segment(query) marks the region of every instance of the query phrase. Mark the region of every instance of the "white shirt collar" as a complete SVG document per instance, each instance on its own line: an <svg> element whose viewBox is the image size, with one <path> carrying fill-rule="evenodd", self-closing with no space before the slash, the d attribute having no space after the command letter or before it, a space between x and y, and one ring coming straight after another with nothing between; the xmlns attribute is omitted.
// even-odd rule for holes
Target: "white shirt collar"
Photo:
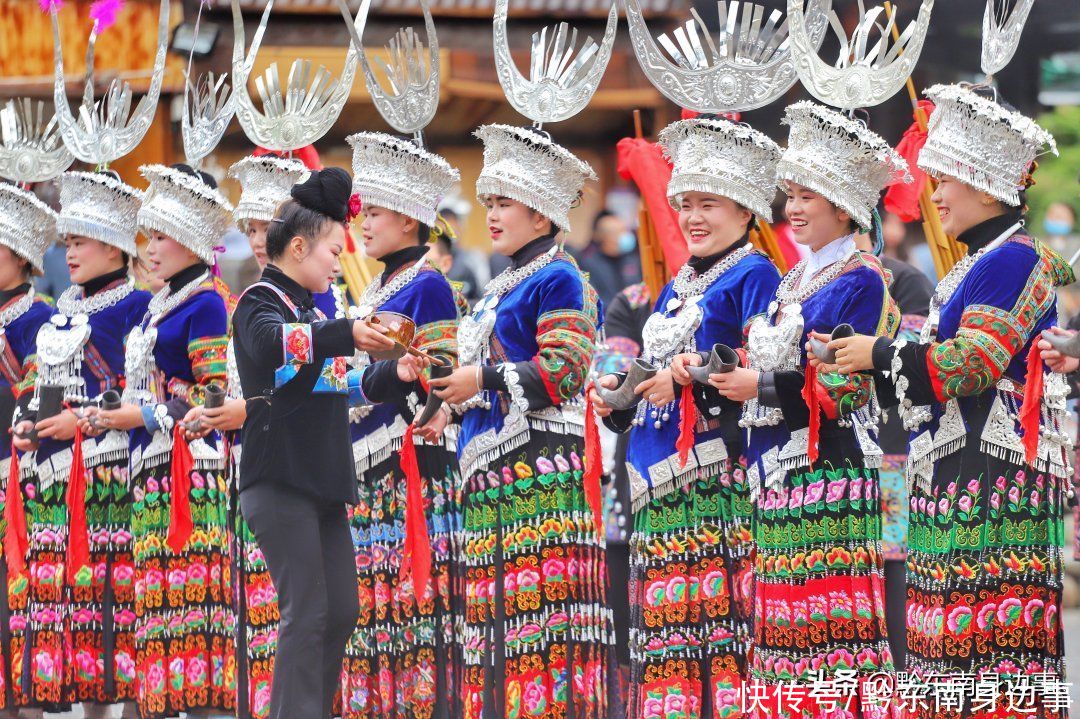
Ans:
<svg viewBox="0 0 1080 719"><path fill-rule="evenodd" d="M835 239L816 251L811 251L806 261L806 267L799 281L800 288L806 285L822 270L833 263L845 260L857 250L853 233L845 236Z"/></svg>

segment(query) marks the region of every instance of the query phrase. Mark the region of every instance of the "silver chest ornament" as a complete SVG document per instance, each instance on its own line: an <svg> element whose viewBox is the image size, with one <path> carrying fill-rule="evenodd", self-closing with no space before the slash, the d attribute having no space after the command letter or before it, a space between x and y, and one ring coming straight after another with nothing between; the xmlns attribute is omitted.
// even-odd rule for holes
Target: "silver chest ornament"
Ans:
<svg viewBox="0 0 1080 719"><path fill-rule="evenodd" d="M81 375L81 367L83 359L83 350L91 335L91 328L88 322L88 316L84 314L77 314L71 317L59 314L53 316L49 322L42 326L37 335L37 352L39 363L39 375L36 387L47 385L64 387L65 399L78 402L85 401L85 381Z"/></svg>
<svg viewBox="0 0 1080 719"><path fill-rule="evenodd" d="M770 306L768 315L758 317L752 322L749 332L747 347L748 364L751 369L766 372L793 370L798 367L800 357L799 348L803 334L804 324L800 304L794 303L781 307L777 324L772 324L769 319L775 312L775 306ZM755 397L744 404L740 427L774 426L783 418L779 408L762 408Z"/></svg>
<svg viewBox="0 0 1080 719"><path fill-rule="evenodd" d="M702 296L695 296L684 301L674 297L668 301L665 312L656 312L648 318L642 332L645 356L654 363L667 363L677 354L683 351L694 351L694 334L703 319L703 311L700 305Z"/></svg>
<svg viewBox="0 0 1080 719"><path fill-rule="evenodd" d="M123 395L123 402L142 405L151 403L156 399L152 387L152 380L156 365L153 354L158 334L157 327L152 325L146 328L139 326L132 329L128 336L125 360L125 369L126 383Z"/></svg>

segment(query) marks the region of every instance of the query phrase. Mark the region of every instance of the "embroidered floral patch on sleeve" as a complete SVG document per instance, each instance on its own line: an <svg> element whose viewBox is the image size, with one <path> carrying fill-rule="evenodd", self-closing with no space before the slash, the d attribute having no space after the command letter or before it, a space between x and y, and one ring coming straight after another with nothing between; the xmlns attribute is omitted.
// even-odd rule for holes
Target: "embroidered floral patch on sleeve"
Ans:
<svg viewBox="0 0 1080 719"><path fill-rule="evenodd" d="M275 372L275 387L279 388L292 380L304 365L311 364L314 360L314 355L311 326L303 323L284 323L282 327L282 345L283 363Z"/></svg>
<svg viewBox="0 0 1080 719"><path fill-rule="evenodd" d="M872 377L867 373L855 373L851 375L845 375L838 373L822 373L818 375L819 384L825 389L829 401L824 403L826 416L832 419L847 416L861 408L869 402L874 390Z"/></svg>
<svg viewBox="0 0 1080 719"><path fill-rule="evenodd" d="M227 354L228 338L224 336L201 337L188 342L188 354L195 380L198 385L205 386L214 383L225 386L227 378Z"/></svg>
<svg viewBox="0 0 1080 719"><path fill-rule="evenodd" d="M942 401L952 398L976 395L993 386L1005 371L1011 360L1023 347L1027 340L1028 332L1020 322L1018 317L1007 311L992 306L976 305L964 310L955 338L946 341L932 344L927 356L930 379L936 396Z"/></svg>
<svg viewBox="0 0 1080 719"><path fill-rule="evenodd" d="M36 354L30 354L25 357L22 367L22 379L13 385L13 393L16 399L22 397L25 393L34 389L38 373L38 359Z"/></svg>
<svg viewBox="0 0 1080 719"><path fill-rule="evenodd" d="M457 357L457 322L453 320L447 320L428 323L417 328L412 346L426 353L451 360L452 366L458 366ZM430 368L425 368L423 372L425 379L430 378Z"/></svg>
<svg viewBox="0 0 1080 719"><path fill-rule="evenodd" d="M572 398L581 392L592 360L596 334L595 311L591 313L569 310L561 310L542 314L537 325L538 352L534 359L547 392L553 403L559 404Z"/></svg>

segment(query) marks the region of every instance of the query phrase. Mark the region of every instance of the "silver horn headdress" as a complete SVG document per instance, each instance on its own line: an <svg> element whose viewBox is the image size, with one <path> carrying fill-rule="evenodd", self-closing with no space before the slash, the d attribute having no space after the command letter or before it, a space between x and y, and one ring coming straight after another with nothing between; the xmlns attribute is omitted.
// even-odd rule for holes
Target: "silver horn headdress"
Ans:
<svg viewBox="0 0 1080 719"><path fill-rule="evenodd" d="M45 102L25 98L18 98L8 101L0 113L0 176L21 183L41 182L53 179L68 169L75 159L64 143L55 114L46 119Z"/></svg>
<svg viewBox="0 0 1080 719"><path fill-rule="evenodd" d="M247 88L248 79L263 38L274 0L268 0L250 48L245 56L245 32L238 0L232 0L234 43L232 67L236 116L251 141L268 149L283 152L295 150L313 143L327 133L339 116L350 94L359 60L359 51L351 42L341 77L336 80L323 65L312 75L311 61L299 58L291 66L286 83L283 87L276 62L254 81L262 101L262 110L257 110ZM358 31L362 31L364 18L361 13L352 24Z"/></svg>
<svg viewBox="0 0 1080 719"><path fill-rule="evenodd" d="M440 81L439 46L433 19L427 0L420 0L428 43L428 59L426 69L424 59L424 44L411 28L402 28L392 37L386 48L390 60L375 59L385 73L390 89L387 93L378 81L365 53L362 39L371 0L364 0L358 13L359 29L352 23L348 24L354 47L358 51L367 89L379 113L396 131L407 134L419 134L434 118L438 106ZM349 10L345 0L337 0L344 19L350 20Z"/></svg>
<svg viewBox="0 0 1080 719"><path fill-rule="evenodd" d="M874 7L868 13L862 0L858 0L860 19L850 38L835 12L830 12L829 20L840 41L839 57L834 67L821 60L813 43L804 10L804 0L788 0L789 35L797 73L809 92L824 103L844 109L875 106L892 96L903 86L917 63L928 31L934 0L922 0L918 16L893 43L891 33L896 21L895 13L887 13L883 7ZM877 42L871 48L871 33L876 29L881 34Z"/></svg>
<svg viewBox="0 0 1080 719"><path fill-rule="evenodd" d="M718 1L719 31L714 39L696 9L690 9L693 17L673 32L673 39L665 33L654 39L650 34L638 0L626 0L626 17L633 48L643 72L659 91L676 104L697 112L714 113L751 110L765 106L784 94L798 79L793 60L788 35L789 22L780 11L774 10L765 19L765 8L755 3L723 0ZM827 11L832 0L811 0L812 4L805 17L811 43L816 50L823 40L828 23Z"/></svg>
<svg viewBox="0 0 1080 719"><path fill-rule="evenodd" d="M1004 68L1011 60L1015 53L1026 22L1035 0L1017 0L1010 13L1006 0L988 0L983 19L982 40L981 69L988 76L992 76Z"/></svg>
<svg viewBox="0 0 1080 719"><path fill-rule="evenodd" d="M494 45L496 70L507 99L516 110L538 124L561 121L578 113L587 105L598 87L610 58L616 35L618 12L614 1L609 12L604 36L599 46L590 36L577 52L577 30L570 31L567 22L560 23L548 43L548 27L533 35L529 79L521 74L511 57L506 28L509 0L496 0L494 19Z"/></svg>
<svg viewBox="0 0 1080 719"><path fill-rule="evenodd" d="M130 153L141 141L150 127L157 107L163 80L167 50L170 13L170 0L160 0L156 55L148 92L139 102L134 112L129 115L133 93L130 84L114 78L105 96L95 103L94 94L94 54L100 25L96 20L90 35L87 53L83 96L77 119L73 116L67 102L66 88L57 4L53 4L50 11L54 38L54 99L59 126L65 144L75 157L84 162L97 166L106 166L111 162Z"/></svg>
<svg viewBox="0 0 1080 719"><path fill-rule="evenodd" d="M193 168L199 169L202 161L218 145L235 113L233 95L226 81L227 75L216 76L212 71L202 75L193 83L191 77L195 51L193 42L185 75L184 105L182 123L182 134L186 160ZM204 4L200 2L193 33L198 38Z"/></svg>

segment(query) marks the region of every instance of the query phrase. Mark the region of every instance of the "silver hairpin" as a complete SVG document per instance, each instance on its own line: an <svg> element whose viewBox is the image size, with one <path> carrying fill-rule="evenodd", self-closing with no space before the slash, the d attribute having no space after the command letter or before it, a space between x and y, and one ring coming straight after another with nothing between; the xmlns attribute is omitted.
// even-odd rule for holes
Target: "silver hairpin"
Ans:
<svg viewBox="0 0 1080 719"><path fill-rule="evenodd" d="M838 108L849 109L879 105L902 87L917 63L923 47L930 21L934 0L922 0L918 16L900 35L894 43L891 34L897 15L886 13L883 7L874 7L867 13L863 0L858 0L859 21L850 39L834 10L830 12L829 20L840 42L840 55L834 67L821 60L812 42L804 11L804 0L788 0L789 37L798 75L807 90L821 101ZM870 35L876 29L880 34L877 43L870 48ZM885 25L880 24L879 19L885 19Z"/></svg>
<svg viewBox="0 0 1080 719"><path fill-rule="evenodd" d="M386 47L389 62L376 57L376 63L382 68L390 87L388 92L383 89L374 73L364 50L363 33L371 0L364 0L357 16L361 19L359 31L349 22L353 45L358 50L367 88L377 109L385 120L398 132L416 135L419 142L421 132L434 118L438 106L440 80L439 47L434 23L427 0L420 0L428 43L428 62L425 70L424 44L411 28L399 28ZM345 0L337 0L341 14L348 20L352 18Z"/></svg>
<svg viewBox="0 0 1080 719"><path fill-rule="evenodd" d="M494 42L496 69L506 97L516 110L538 124L563 120L573 116L584 108L595 93L609 61L616 33L618 13L616 4L612 4L601 44L597 45L591 37L586 39L578 52L576 47L577 29L573 30L567 43L568 23L560 23L552 33L552 41L548 42L549 27L533 34L529 80L522 76L510 54L506 26L509 0L496 0L494 19Z"/></svg>
<svg viewBox="0 0 1080 719"><path fill-rule="evenodd" d="M271 150L283 152L297 149L313 143L328 132L341 113L350 94L359 58L358 50L350 43L341 77L336 80L323 65L313 74L310 60L300 59L293 62L286 83L282 84L277 65L273 64L255 81L262 103L262 110L257 110L247 89L247 81L262 41L274 0L268 0L250 49L245 57L245 32L238 0L232 0L234 46L232 67L236 116L249 139L256 144ZM358 32L362 30L364 17L359 14L352 24Z"/></svg>
<svg viewBox="0 0 1080 719"><path fill-rule="evenodd" d="M1007 12L1007 4L1001 0L987 0L983 21L981 68L986 75L991 76L1002 70L1011 60L1015 53L1026 22L1035 0L1017 0L1011 12Z"/></svg>
<svg viewBox="0 0 1080 719"><path fill-rule="evenodd" d="M55 114L48 116L45 102L28 98L16 98L8 101L0 112L0 176L19 183L43 182L57 177L71 166L75 158L64 144Z"/></svg>
<svg viewBox="0 0 1080 719"><path fill-rule="evenodd" d="M234 114L233 93L226 81L227 75L216 76L212 71L202 75L193 83L192 72L196 43L193 41L185 74L184 109L182 121L182 135L186 158L189 165L198 170L203 159L218 145ZM202 12L206 3L200 2L193 33L194 37L198 37Z"/></svg>
<svg viewBox="0 0 1080 719"><path fill-rule="evenodd" d="M788 37L788 20L776 9L765 18L766 8L755 3L723 0L718 1L719 31L714 38L695 8L690 9L693 16L669 36L666 32L654 39L650 34L638 0L626 0L626 17L634 51L645 74L659 91L679 106L699 112L715 113L751 110L767 105L785 93L797 80ZM826 31L831 0L811 0L812 4L806 15L809 36L815 49L820 46Z"/></svg>
<svg viewBox="0 0 1080 719"><path fill-rule="evenodd" d="M170 0L160 0L156 56L150 83L146 94L139 102L134 112L129 115L133 94L130 84L114 78L105 95L95 103L94 92L94 56L99 27L97 21L91 31L86 58L84 92L77 120L72 114L67 101L57 4L52 5L51 16L54 39L54 100L56 107L56 116L64 142L75 157L84 162L98 166L103 166L131 152L141 141L151 125L157 106L163 80L168 43Z"/></svg>

